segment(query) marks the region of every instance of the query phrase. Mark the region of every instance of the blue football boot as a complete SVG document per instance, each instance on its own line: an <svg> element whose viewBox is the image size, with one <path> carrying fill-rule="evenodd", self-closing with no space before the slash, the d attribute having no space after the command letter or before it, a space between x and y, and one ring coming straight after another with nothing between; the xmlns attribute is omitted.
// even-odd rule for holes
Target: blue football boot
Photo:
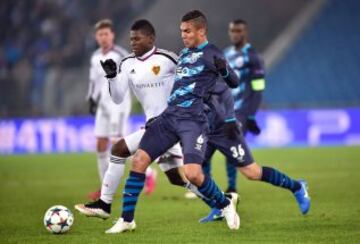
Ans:
<svg viewBox="0 0 360 244"><path fill-rule="evenodd" d="M304 180L299 180L300 185L301 183L301 188L297 191L294 194L295 197L301 211L303 215L307 214L310 208L311 202L310 197L308 193L308 186L306 181Z"/></svg>

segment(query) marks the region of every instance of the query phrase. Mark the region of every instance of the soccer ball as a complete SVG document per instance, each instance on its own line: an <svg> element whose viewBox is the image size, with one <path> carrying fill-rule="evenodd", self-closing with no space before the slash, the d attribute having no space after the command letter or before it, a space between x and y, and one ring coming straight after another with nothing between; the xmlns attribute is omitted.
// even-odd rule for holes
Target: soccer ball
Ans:
<svg viewBox="0 0 360 244"><path fill-rule="evenodd" d="M59 234L63 233L68 232L74 221L74 217L72 213L69 209L64 206L60 205L56 205L51 207L46 211L44 218L44 224L47 230L52 233L55 234Z"/></svg>

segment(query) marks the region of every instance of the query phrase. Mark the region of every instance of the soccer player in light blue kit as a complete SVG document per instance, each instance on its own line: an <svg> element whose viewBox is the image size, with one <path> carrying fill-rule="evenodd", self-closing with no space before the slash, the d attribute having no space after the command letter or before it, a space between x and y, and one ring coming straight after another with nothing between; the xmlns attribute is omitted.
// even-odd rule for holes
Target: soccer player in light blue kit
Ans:
<svg viewBox="0 0 360 244"><path fill-rule="evenodd" d="M239 78L239 87L232 89L232 95L234 99L234 103L235 115L237 119L241 123L241 127L244 137L249 132L255 135L259 135L261 131L255 119L256 113L260 106L262 98L262 94L265 88L265 71L263 61L254 48L248 41L248 26L245 20L237 19L229 23L229 35L232 45L228 47L224 50L224 54L230 66L235 72ZM231 159L226 158L226 169L228 180L228 187L225 192L236 192L236 185L237 171L235 167L230 163ZM211 175L211 168L210 161L203 163L203 168L205 173Z"/></svg>
<svg viewBox="0 0 360 244"><path fill-rule="evenodd" d="M237 169L249 180L260 181L268 183L278 187L286 189L292 192L298 204L302 214L307 214L310 208L310 198L307 191L307 182L303 180L294 180L282 172L272 167L261 166L256 163L246 142L235 115L234 106L234 101L231 95L231 90L219 81L212 93L213 94L209 102L206 102L210 107L208 114L209 123L211 126L208 136L208 142L205 157L205 162L210 160L216 150L219 150L229 161L232 166ZM213 203L207 202L212 209L209 215L199 221L202 222L208 222L220 219L222 218L222 213Z"/></svg>

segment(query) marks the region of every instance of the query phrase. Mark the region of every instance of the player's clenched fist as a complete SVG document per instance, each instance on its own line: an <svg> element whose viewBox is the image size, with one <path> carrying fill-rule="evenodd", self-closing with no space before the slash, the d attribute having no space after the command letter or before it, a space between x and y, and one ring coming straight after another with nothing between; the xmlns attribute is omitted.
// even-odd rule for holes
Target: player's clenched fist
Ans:
<svg viewBox="0 0 360 244"><path fill-rule="evenodd" d="M223 76L225 76L227 73L227 64L225 60L221 58L214 56L214 64L217 71Z"/></svg>
<svg viewBox="0 0 360 244"><path fill-rule="evenodd" d="M111 59L108 59L103 62L104 61L100 61L102 67L106 74L105 78L114 78L116 76L117 72L117 66L115 62Z"/></svg>

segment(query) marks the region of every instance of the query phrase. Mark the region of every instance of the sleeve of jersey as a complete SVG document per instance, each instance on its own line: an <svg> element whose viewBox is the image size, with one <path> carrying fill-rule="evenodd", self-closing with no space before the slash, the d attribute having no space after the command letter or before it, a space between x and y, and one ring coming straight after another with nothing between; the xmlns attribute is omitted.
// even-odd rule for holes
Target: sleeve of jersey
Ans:
<svg viewBox="0 0 360 244"><path fill-rule="evenodd" d="M113 78L108 79L109 83L109 89L110 95L115 104L119 104L123 101L125 97L128 90L129 78L127 74L126 70L123 66L122 68L118 74ZM122 65L121 63L120 66Z"/></svg>
<svg viewBox="0 0 360 244"><path fill-rule="evenodd" d="M226 71L225 75L222 75L222 77L223 79L230 88L236 88L239 84L239 80L236 74L233 70L229 65L227 61L226 66ZM224 60L226 60L223 54L220 50L217 50L215 55L216 55L220 58Z"/></svg>
<svg viewBox="0 0 360 244"><path fill-rule="evenodd" d="M257 55L255 51L253 51L249 53L250 70L251 80L251 87L253 91L257 91L259 92L264 90L265 88L265 71L263 62L259 56Z"/></svg>
<svg viewBox="0 0 360 244"><path fill-rule="evenodd" d="M90 63L89 78L89 83L88 92L86 98L88 101L90 98L93 99L94 101L98 101L100 94L96 86L96 82L95 67L94 69L92 59Z"/></svg>
<svg viewBox="0 0 360 244"><path fill-rule="evenodd" d="M227 62L227 72L225 76L223 76L224 81L225 81L230 88L234 88L238 87L239 83L239 80L236 74L233 70L229 65Z"/></svg>
<svg viewBox="0 0 360 244"><path fill-rule="evenodd" d="M236 121L235 113L234 108L234 101L231 93L230 90L228 90L222 94L222 99L224 106L225 110L224 112L225 122L231 122Z"/></svg>

